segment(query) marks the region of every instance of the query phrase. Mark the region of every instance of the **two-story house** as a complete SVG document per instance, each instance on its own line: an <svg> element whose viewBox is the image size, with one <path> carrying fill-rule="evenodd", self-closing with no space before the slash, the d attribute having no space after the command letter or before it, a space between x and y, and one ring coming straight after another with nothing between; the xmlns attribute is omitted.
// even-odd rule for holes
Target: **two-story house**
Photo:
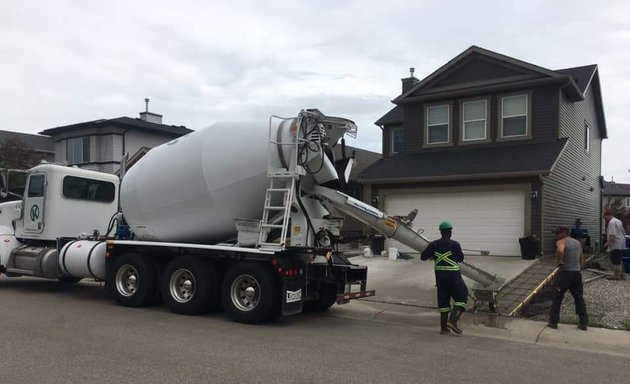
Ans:
<svg viewBox="0 0 630 384"><path fill-rule="evenodd" d="M603 197L602 202L602 209L613 209L615 213L615 216L623 222L626 233L630 235L630 184L618 183L612 181L610 182L604 181Z"/></svg>
<svg viewBox="0 0 630 384"><path fill-rule="evenodd" d="M601 142L607 135L597 65L550 70L478 47L472 46L422 80L411 77L402 79L402 93L393 100L395 107L376 122L383 132L383 159L373 164L359 176L365 187L365 199L391 214L404 215L416 207L420 210L413 224L431 239L439 238L438 225L443 220L452 221L455 237L471 253L489 250L491 255L518 256L520 252L518 238L533 234L541 240L543 253L553 252L556 238L550 231L558 225L570 226L579 217L589 233L600 233L601 187L599 181L601 170ZM388 240L391 246L408 249L398 243Z"/></svg>
<svg viewBox="0 0 630 384"><path fill-rule="evenodd" d="M162 124L162 116L148 111L148 106L146 111L140 113L140 118L121 117L112 119L103 119L63 126L43 130L40 134L52 137L54 144L55 162L76 165L82 168L110 173L116 172L120 167L122 158L126 155L133 156L142 150L146 150L193 131L183 126L175 126Z"/></svg>

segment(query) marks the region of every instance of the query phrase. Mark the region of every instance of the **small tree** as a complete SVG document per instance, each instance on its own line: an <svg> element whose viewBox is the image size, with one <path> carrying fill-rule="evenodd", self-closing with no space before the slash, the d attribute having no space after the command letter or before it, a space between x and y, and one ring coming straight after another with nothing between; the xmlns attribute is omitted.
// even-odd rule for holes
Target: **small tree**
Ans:
<svg viewBox="0 0 630 384"><path fill-rule="evenodd" d="M11 138L0 141L0 168L27 169L37 165L42 160L43 156L37 153L29 146L20 140L15 138Z"/></svg>

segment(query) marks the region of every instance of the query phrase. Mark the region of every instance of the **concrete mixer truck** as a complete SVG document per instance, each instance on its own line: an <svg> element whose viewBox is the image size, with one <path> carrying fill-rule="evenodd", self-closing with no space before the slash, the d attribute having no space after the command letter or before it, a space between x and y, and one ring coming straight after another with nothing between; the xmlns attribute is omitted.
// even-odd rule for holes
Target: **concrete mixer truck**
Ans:
<svg viewBox="0 0 630 384"><path fill-rule="evenodd" d="M334 159L332 148L346 135L355 136L357 128L351 120L326 116L317 110L303 110L294 118L271 117L268 126L244 123L218 123L154 148L129 170L122 169L122 181L117 176L73 167L43 163L27 171L4 170L0 179L0 197L15 197L14 201L0 203L0 272L9 277L29 276L56 279L63 283L74 283L85 278L105 281L106 290L122 305L136 307L151 305L160 300L175 313L193 315L221 307L235 322L260 323L279 315L326 311L332 304L374 295L374 291L367 290L367 267L354 265L336 250L344 213L418 250L426 248L427 240L409 227L412 217L391 216L343 193L353 162L351 158ZM490 276L475 277L492 284Z"/></svg>

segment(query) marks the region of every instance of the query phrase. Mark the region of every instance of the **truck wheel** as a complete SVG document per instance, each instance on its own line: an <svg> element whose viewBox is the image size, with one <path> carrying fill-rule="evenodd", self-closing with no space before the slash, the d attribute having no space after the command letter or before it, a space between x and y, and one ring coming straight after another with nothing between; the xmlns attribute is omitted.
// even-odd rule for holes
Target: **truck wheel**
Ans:
<svg viewBox="0 0 630 384"><path fill-rule="evenodd" d="M241 262L228 270L223 281L221 293L223 308L233 321L244 323L253 324L267 321L278 315L280 302L279 289L279 282L275 277L271 269L264 264L252 262Z"/></svg>
<svg viewBox="0 0 630 384"><path fill-rule="evenodd" d="M303 313L321 313L327 310L336 302L337 290L336 285L322 282L319 291L319 298L316 300L303 302Z"/></svg>
<svg viewBox="0 0 630 384"><path fill-rule="evenodd" d="M164 272L161 283L161 292L164 303L175 313L190 315L196 315L210 310L212 306L216 304L219 290L217 274L211 263L189 256L184 256L175 259L168 264Z"/></svg>
<svg viewBox="0 0 630 384"><path fill-rule="evenodd" d="M159 269L158 265L154 260L142 257L135 254L125 254L116 259L108 271L106 281L107 288L109 292L119 304L131 307L140 307L154 304L159 298Z"/></svg>

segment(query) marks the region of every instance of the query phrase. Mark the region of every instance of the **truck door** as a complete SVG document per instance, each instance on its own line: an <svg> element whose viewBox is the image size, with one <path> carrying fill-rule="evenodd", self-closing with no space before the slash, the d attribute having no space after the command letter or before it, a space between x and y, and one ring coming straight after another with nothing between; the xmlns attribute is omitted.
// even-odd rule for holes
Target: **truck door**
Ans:
<svg viewBox="0 0 630 384"><path fill-rule="evenodd" d="M33 173L29 175L27 187L27 193L25 194L25 198L23 214L24 230L31 233L42 233L44 225L44 204L46 181L46 175L43 173Z"/></svg>

